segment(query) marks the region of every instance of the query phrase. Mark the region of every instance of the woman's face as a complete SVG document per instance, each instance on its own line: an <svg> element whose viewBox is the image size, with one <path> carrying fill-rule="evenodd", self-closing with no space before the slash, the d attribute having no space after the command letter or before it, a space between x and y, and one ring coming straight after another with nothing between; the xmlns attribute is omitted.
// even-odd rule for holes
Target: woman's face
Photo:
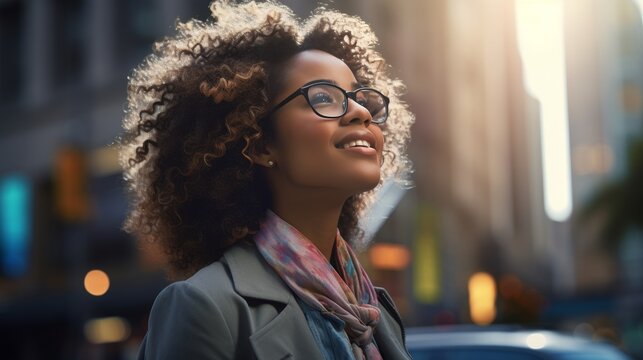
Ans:
<svg viewBox="0 0 643 360"><path fill-rule="evenodd" d="M304 189L335 190L343 196L349 196L372 189L380 182L380 168L384 138L379 126L371 123L372 118L368 110L349 98L346 114L339 118L324 118L317 115L311 108L303 95L301 94L277 110L273 116L275 135L275 142L271 145L273 160L277 164L269 173L274 185ZM334 83L347 91L360 87L349 67L339 59L325 52L317 50L308 50L299 53L288 60L284 67L284 85L273 101L273 106L304 85L312 81L325 80ZM309 93L309 97L313 102L315 94Z"/></svg>

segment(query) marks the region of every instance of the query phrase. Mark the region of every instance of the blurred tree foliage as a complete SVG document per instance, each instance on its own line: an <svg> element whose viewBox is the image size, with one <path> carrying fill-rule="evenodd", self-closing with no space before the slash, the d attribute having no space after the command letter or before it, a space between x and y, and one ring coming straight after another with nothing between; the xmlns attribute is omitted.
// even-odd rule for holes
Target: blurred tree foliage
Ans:
<svg viewBox="0 0 643 360"><path fill-rule="evenodd" d="M633 228L643 232L643 137L631 138L628 144L626 170L622 178L607 183L599 189L581 211L580 216L581 222L593 221L600 216L600 236L601 244L610 251L617 251L627 232Z"/></svg>

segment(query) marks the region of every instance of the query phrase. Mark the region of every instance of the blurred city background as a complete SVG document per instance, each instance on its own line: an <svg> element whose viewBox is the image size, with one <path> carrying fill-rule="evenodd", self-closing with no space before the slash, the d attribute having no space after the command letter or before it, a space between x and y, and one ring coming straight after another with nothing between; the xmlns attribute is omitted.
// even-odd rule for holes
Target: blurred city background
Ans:
<svg viewBox="0 0 643 360"><path fill-rule="evenodd" d="M389 288L408 326L514 324L565 331L613 343L636 358L643 358L643 31L640 0L337 0L329 6L361 17L372 25L379 37L381 51L408 88L406 98L417 118L409 150L415 167L412 189L388 191L379 216L400 200L362 257L375 283ZM119 229L128 208L113 140L120 134L128 73L150 52L153 41L171 33L176 19L207 18L209 0L0 0L0 276L0 357L7 359L133 359L145 332L149 309L157 293L168 284L161 255L152 245L139 243ZM283 1L304 18L319 4L312 0Z"/></svg>

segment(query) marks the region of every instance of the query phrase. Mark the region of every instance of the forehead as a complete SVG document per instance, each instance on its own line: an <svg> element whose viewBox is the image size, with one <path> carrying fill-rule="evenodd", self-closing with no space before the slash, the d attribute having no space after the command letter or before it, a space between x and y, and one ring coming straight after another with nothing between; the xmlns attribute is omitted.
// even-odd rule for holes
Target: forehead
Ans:
<svg viewBox="0 0 643 360"><path fill-rule="evenodd" d="M330 54L320 50L306 50L295 55L286 62L285 67L287 69L285 73L284 91L287 92L293 91L310 81L323 79L332 80L345 89L351 89L356 81L355 77L350 68L341 60Z"/></svg>

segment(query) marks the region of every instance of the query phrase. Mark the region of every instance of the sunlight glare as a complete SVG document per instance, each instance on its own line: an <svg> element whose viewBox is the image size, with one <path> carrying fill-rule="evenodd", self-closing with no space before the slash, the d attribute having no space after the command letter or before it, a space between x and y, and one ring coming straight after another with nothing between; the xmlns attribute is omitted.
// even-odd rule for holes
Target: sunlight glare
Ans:
<svg viewBox="0 0 643 360"><path fill-rule="evenodd" d="M569 218L572 210L572 203L569 128L567 108L565 58L564 51L563 6L562 0L516 0L516 16L518 43L524 67L524 78L527 91L540 102L541 145L543 174L545 211L551 220L562 222Z"/></svg>

